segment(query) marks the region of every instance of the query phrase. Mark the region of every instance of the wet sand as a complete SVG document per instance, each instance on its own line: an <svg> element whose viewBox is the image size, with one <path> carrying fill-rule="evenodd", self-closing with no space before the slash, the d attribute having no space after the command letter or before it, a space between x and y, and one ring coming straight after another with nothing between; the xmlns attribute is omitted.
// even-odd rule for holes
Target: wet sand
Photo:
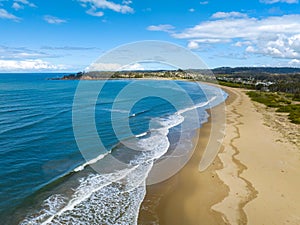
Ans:
<svg viewBox="0 0 300 225"><path fill-rule="evenodd" d="M247 224L272 225L281 224L300 224L300 196L299 192L300 184L300 151L297 142L299 131L299 126L290 124L288 120L284 120L284 115L279 118L280 123L275 123L277 115L270 116L264 106L252 102L245 94L244 90L221 87L229 94L226 104L226 123L225 136L219 153L212 164L203 172L199 172L199 164L209 138L212 124L209 120L199 131L199 137L194 154L191 159L181 171L165 182L147 187L147 194L140 211L139 224L181 225L190 225ZM289 130L289 132L282 131L282 127ZM284 135L288 133L288 137Z"/></svg>

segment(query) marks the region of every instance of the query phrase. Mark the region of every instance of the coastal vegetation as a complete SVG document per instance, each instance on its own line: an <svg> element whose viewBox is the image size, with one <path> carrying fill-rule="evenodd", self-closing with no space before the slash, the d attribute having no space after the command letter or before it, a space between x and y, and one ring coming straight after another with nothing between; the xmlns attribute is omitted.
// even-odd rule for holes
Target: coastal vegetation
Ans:
<svg viewBox="0 0 300 225"><path fill-rule="evenodd" d="M289 93L294 94L300 93L300 68L237 68L226 68L219 68L213 70L219 84L227 86L241 88L254 89L262 91L279 92Z"/></svg>
<svg viewBox="0 0 300 225"><path fill-rule="evenodd" d="M276 108L276 112L281 113L287 113L290 121L296 124L300 124L300 68L221 68L214 70L219 84L235 88L243 88L253 90L246 93L252 100L266 105L267 107Z"/></svg>
<svg viewBox="0 0 300 225"><path fill-rule="evenodd" d="M113 79L148 79L152 78L167 79L183 79L190 80L195 79L197 75L193 73L179 69L177 70L157 70L151 71L153 70L133 71L97 71L81 72L74 74L67 75L61 78L63 80L77 80L81 79L90 80Z"/></svg>
<svg viewBox="0 0 300 225"><path fill-rule="evenodd" d="M123 71L97 71L81 72L74 74L67 75L61 78L63 80L76 80L83 79L87 80L110 79L172 79L176 80L177 79L201 81L218 83L225 86L240 88L253 89L262 91L281 92L294 94L300 93L300 68L291 68L245 67L229 68L231 67L223 67L210 70L209 69L169 70L161 70Z"/></svg>
<svg viewBox="0 0 300 225"><path fill-rule="evenodd" d="M276 108L276 112L287 113L289 118L291 122L296 124L300 124L300 102L295 100L295 97L292 95L284 93L278 93L255 91L250 91L246 93L252 100L263 104L267 106L268 107Z"/></svg>

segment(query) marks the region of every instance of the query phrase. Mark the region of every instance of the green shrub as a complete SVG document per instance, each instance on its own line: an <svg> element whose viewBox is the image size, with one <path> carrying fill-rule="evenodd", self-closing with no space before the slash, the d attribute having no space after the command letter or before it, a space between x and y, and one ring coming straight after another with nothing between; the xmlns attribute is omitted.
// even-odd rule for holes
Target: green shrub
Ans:
<svg viewBox="0 0 300 225"><path fill-rule="evenodd" d="M289 100L282 97L275 93L270 93L254 91L249 91L251 92L247 92L247 94L252 100L263 104L267 106L268 107L279 108L275 111L278 112L282 112L289 113L289 118L291 122L296 124L300 124L300 104L294 104Z"/></svg>

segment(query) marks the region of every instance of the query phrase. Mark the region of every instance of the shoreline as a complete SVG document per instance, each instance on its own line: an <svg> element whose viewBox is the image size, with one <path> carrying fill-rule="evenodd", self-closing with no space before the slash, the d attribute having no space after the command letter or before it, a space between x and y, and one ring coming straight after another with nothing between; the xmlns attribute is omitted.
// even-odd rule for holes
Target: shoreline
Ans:
<svg viewBox="0 0 300 225"><path fill-rule="evenodd" d="M300 185L299 177L300 173L300 153L296 145L279 132L279 127L267 126L263 107L251 101L245 93L246 90L218 86L229 94L226 104L226 132L222 147L212 165L202 173L198 171L200 160L209 135L211 119L199 129L199 139L194 154L191 159L183 169L170 179L160 184L147 187L147 193L141 208L138 224L148 224L155 219L157 224L163 225L168 224L176 225L183 224L187 225L200 224L263 224L267 225L300 224L300 204L300 196L297 190ZM285 124L284 128L290 127L289 123ZM293 131L298 131L294 127ZM297 133L293 135L297 137Z"/></svg>
<svg viewBox="0 0 300 225"><path fill-rule="evenodd" d="M194 139L195 149L193 155L187 164L175 175L164 182L147 187L147 192L141 208L138 224L152 224L167 225L198 224L200 219L207 222L207 224L225 224L222 213L210 209L212 206L225 198L229 190L222 180L218 178L216 171L222 168L222 163L218 155L209 167L203 171L199 173L199 164L209 141L212 127L212 110L221 112L224 102L206 111L209 113L208 121L201 126L197 131L197 135ZM235 100L235 96L223 89L228 95L225 104L230 104ZM199 82L206 85L211 85L211 83ZM218 86L213 84L211 86Z"/></svg>

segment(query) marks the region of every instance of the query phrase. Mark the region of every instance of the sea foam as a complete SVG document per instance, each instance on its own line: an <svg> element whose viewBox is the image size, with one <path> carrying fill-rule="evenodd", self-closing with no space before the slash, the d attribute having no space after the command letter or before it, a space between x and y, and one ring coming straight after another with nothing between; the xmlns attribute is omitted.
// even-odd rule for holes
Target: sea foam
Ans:
<svg viewBox="0 0 300 225"><path fill-rule="evenodd" d="M130 168L106 174L91 173L87 176L80 179L79 185L71 196L67 197L62 194L54 194L44 201L41 211L27 216L20 224L57 224L105 224L109 225L126 224L136 224L140 206L146 194L146 179L156 159L160 158L167 152L170 145L168 137L169 131L174 127L178 126L184 122L184 113L207 105L215 99L214 97L208 101L201 103L192 107L183 109L171 115L161 118L152 118L150 122L150 130L135 136L138 140L137 147L143 151L139 154L129 163ZM93 159L74 169L75 173L84 172L85 168L102 160L112 152L108 152Z"/></svg>

